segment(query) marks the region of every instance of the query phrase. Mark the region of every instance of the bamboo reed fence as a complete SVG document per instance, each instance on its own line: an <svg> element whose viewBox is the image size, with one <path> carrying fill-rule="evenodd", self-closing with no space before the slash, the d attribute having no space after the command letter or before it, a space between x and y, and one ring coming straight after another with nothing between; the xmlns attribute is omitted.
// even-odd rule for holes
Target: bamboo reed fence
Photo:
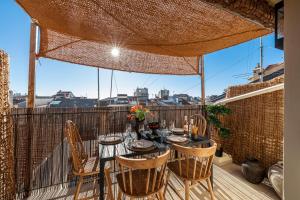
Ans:
<svg viewBox="0 0 300 200"><path fill-rule="evenodd" d="M8 93L9 95L9 60L8 56L4 51L0 50L0 199L14 199L15 189L14 179L13 174L14 165L13 148L14 150L13 141L12 122L10 117L9 98Z"/></svg>
<svg viewBox="0 0 300 200"><path fill-rule="evenodd" d="M284 94L283 90L273 92L237 101L228 103L225 105L232 110L232 114L221 119L226 127L230 129L231 134L230 138L221 140L218 136L216 131L212 131L212 137L223 145L224 151L232 155L233 161L239 164L248 158L255 158L261 161L264 167L268 167L278 161L283 159L283 131L284 109L283 105ZM232 97L268 87L281 83L283 83L283 77L280 77L267 82L230 87L227 93L227 98Z"/></svg>
<svg viewBox="0 0 300 200"><path fill-rule="evenodd" d="M73 184L74 180L71 171L72 165L70 159L68 146L64 137L64 125L67 120L72 120L77 124L87 152L90 156L97 153L97 140L99 136L111 133L124 132L126 128L127 120L127 115L130 107L101 107L97 108L46 108L24 109L12 109L15 150L15 160L16 188L18 193L18 197L22 198L27 195L30 191L64 183ZM174 121L176 127L182 127L184 116L189 116L201 112L201 106L171 106L159 107L156 106L148 108L158 116L159 120L166 120L166 124L169 125L170 121Z"/></svg>
<svg viewBox="0 0 300 200"><path fill-rule="evenodd" d="M66 120L72 120L77 124L86 149L89 155L97 154L97 140L99 136L111 133L124 132L126 128L129 107L101 107L97 108L46 108L24 109L12 109L14 139L15 151L14 150L15 160L16 189L20 199L30 191L64 183L69 184L74 184L74 180L71 174L71 164L68 146L64 137L64 124ZM263 162L264 166L269 166L282 158L283 99L283 90L272 93L258 96L230 103L226 105L233 111L231 115L223 119L225 125L231 129L231 139L223 143L226 152L232 154L234 162L240 163L248 156L252 156L257 158ZM176 127L182 127L184 116L189 116L203 111L200 106L154 106L149 109L158 116L159 120L165 119L168 126L170 121L174 121ZM246 86L241 86L229 89L229 94L233 96L270 86L270 84L276 84L275 80L271 83L253 84ZM212 133L215 140L220 141L215 132ZM277 80L277 84L283 80Z"/></svg>

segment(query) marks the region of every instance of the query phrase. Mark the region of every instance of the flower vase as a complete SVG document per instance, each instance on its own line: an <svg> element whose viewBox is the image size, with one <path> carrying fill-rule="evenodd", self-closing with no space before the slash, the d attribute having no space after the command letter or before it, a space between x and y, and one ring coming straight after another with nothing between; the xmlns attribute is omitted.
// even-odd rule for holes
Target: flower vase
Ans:
<svg viewBox="0 0 300 200"><path fill-rule="evenodd" d="M141 138L140 125L142 125L144 122L144 120L140 121L141 120L136 119L135 124L135 131L137 135L137 140L140 140Z"/></svg>

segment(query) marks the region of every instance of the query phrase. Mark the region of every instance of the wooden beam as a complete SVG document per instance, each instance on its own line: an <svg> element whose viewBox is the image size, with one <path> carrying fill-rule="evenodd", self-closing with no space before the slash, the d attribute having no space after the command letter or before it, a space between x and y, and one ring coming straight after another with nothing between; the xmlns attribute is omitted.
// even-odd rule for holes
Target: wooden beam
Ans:
<svg viewBox="0 0 300 200"><path fill-rule="evenodd" d="M36 31L37 25L33 22L31 22L30 37L30 47L29 62L28 81L28 88L27 107L30 108L34 108L35 104L35 71L36 65L35 67L36 61Z"/></svg>
<svg viewBox="0 0 300 200"><path fill-rule="evenodd" d="M202 55L199 60L200 68L201 85L201 104L204 105L205 105L205 80L204 65L204 56Z"/></svg>
<svg viewBox="0 0 300 200"><path fill-rule="evenodd" d="M226 98L222 100L215 102L214 105L223 105L228 103L237 101L249 98L256 96L265 94L284 89L284 83L281 83L279 84L265 88L251 92L240 95L234 97L228 98Z"/></svg>
<svg viewBox="0 0 300 200"><path fill-rule="evenodd" d="M98 108L100 105L100 73L99 75L100 71L99 73L99 68L97 68L97 92L98 94L97 101L98 99L97 104Z"/></svg>

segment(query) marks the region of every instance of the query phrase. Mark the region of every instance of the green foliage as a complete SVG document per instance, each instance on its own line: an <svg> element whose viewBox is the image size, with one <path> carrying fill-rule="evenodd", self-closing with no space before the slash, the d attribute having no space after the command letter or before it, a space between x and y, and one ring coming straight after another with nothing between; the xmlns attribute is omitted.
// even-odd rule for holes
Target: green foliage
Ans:
<svg viewBox="0 0 300 200"><path fill-rule="evenodd" d="M224 139L229 137L230 135L230 130L227 128L221 127L219 130L221 131L219 133L222 138L224 138Z"/></svg>
<svg viewBox="0 0 300 200"><path fill-rule="evenodd" d="M207 122L211 124L219 130L219 136L224 139L229 137L230 135L230 131L229 129L224 127L218 117L221 116L225 116L230 114L231 112L231 110L225 106L223 105L208 105L206 108L208 120L209 121Z"/></svg>
<svg viewBox="0 0 300 200"><path fill-rule="evenodd" d="M209 105L206 107L208 114L217 115L227 115L231 113L231 110L225 106L223 105Z"/></svg>
<svg viewBox="0 0 300 200"><path fill-rule="evenodd" d="M135 105L130 108L130 113L131 114L127 115L127 119L130 120L135 120L133 119L140 121L146 120L145 119L146 115L150 113L151 114L149 110L149 109L142 107L144 106L139 105Z"/></svg>
<svg viewBox="0 0 300 200"><path fill-rule="evenodd" d="M145 112L141 110L137 110L135 114L136 115L136 119L137 117L139 121L141 121L145 119L146 112L145 114Z"/></svg>

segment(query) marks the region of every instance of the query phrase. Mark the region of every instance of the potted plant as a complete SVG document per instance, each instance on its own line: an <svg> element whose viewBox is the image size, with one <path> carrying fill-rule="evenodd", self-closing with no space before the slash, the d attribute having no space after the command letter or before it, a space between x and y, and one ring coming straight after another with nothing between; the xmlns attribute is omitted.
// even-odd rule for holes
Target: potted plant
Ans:
<svg viewBox="0 0 300 200"><path fill-rule="evenodd" d="M228 128L224 127L221 121L220 120L220 116L225 116L230 114L231 112L231 110L230 109L223 105L209 105L206 107L208 123L214 127L216 129L219 136L221 140L227 139L230 135L230 131ZM218 144L217 150L215 155L218 157L222 157L223 155L223 148L221 144L222 143Z"/></svg>
<svg viewBox="0 0 300 200"><path fill-rule="evenodd" d="M137 134L137 138L138 140L141 139L141 134L139 130L140 125L143 124L147 114L150 113L149 109L145 108L141 105L133 105L130 110L130 114L127 116L128 120L133 121L135 122L134 127Z"/></svg>

